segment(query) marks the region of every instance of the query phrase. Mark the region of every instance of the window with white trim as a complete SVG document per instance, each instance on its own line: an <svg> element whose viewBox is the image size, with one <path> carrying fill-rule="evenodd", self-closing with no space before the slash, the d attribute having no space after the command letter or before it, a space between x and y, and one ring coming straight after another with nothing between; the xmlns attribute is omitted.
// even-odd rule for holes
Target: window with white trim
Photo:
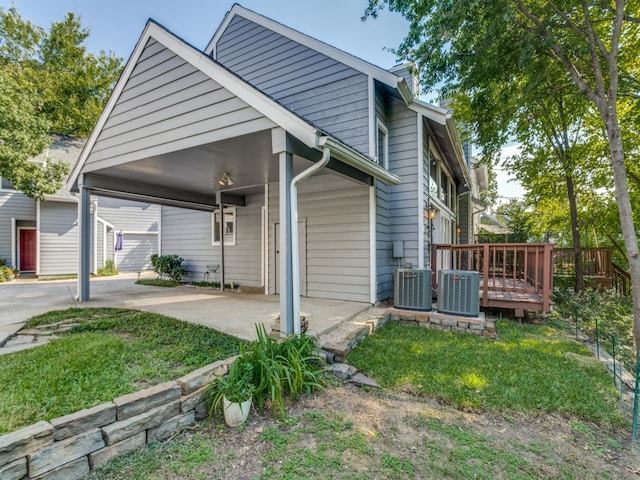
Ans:
<svg viewBox="0 0 640 480"><path fill-rule="evenodd" d="M375 156L376 163L385 168L388 169L388 153L389 149L388 142L388 130L384 124L377 118L376 125L376 158Z"/></svg>
<svg viewBox="0 0 640 480"><path fill-rule="evenodd" d="M224 244L232 246L236 245L236 208L224 208ZM212 215L212 245L220 245L220 210L215 210Z"/></svg>

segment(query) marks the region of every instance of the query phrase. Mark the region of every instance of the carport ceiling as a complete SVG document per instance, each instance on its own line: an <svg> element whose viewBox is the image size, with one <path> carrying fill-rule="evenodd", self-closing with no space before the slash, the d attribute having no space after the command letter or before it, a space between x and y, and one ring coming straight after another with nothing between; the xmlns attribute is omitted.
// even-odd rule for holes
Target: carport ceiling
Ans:
<svg viewBox="0 0 640 480"><path fill-rule="evenodd" d="M219 191L235 191L244 195L264 191L264 183L278 181L278 156L272 154L271 133L267 130L186 149L147 158L89 172L114 179L160 187L185 192L212 195ZM217 181L227 172L233 180L233 186L220 186ZM300 171L310 164L307 160L295 157L295 168Z"/></svg>

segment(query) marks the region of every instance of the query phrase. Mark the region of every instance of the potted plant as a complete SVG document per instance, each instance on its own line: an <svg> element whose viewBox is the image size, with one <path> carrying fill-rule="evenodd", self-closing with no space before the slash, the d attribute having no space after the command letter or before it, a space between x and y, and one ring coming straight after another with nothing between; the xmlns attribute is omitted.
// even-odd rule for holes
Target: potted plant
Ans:
<svg viewBox="0 0 640 480"><path fill-rule="evenodd" d="M211 414L222 410L226 423L231 427L238 427L247 420L251 405L251 399L256 387L253 382L253 366L245 355L241 354L239 358L231 365L227 376L216 379L207 387L206 396L210 405L209 410Z"/></svg>

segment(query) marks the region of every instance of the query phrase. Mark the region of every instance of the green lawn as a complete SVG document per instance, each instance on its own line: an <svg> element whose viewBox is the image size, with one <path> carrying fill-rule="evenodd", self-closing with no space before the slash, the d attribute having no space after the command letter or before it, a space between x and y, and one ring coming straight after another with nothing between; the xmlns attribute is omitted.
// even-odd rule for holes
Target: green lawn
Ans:
<svg viewBox="0 0 640 480"><path fill-rule="evenodd" d="M211 362L228 357L238 352L241 340L205 327L191 324L161 315L133 310L72 308L67 310L51 312L31 319L25 327L30 328L37 326L68 321L81 324L46 345L0 357L0 433L8 432L41 420L47 420L97 405L121 395L155 384L174 379Z"/></svg>
<svg viewBox="0 0 640 480"><path fill-rule="evenodd" d="M348 356L348 361L380 383L385 388L438 398L458 408L477 409L512 410L524 412L556 412L576 415L584 420L609 424L619 424L624 421L617 408L617 399L612 378L586 348L574 342L560 329L551 325L525 325L507 321L497 322L499 340L495 341L470 335L445 332L391 323L378 330Z"/></svg>

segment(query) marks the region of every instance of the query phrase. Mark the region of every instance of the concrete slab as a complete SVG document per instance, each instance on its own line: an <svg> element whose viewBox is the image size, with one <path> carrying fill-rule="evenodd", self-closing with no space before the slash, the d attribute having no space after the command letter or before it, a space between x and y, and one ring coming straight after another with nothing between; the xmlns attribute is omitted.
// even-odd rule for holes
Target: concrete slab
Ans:
<svg viewBox="0 0 640 480"><path fill-rule="evenodd" d="M136 285L137 273L109 277L91 279L91 300L82 304L75 300L77 284L75 280L39 282L35 280L22 281L0 284L0 305L4 305L0 319L0 332L10 332L8 336L13 335L25 321L34 316L53 310L74 307L110 307L133 308L166 315L190 322L204 325L246 339L255 339L255 325L262 322L268 329L279 314L279 297L253 293L221 292L207 288L185 287L172 288ZM370 307L367 303L350 302L335 300L301 298L301 312L310 322L309 330L319 334L326 332Z"/></svg>

